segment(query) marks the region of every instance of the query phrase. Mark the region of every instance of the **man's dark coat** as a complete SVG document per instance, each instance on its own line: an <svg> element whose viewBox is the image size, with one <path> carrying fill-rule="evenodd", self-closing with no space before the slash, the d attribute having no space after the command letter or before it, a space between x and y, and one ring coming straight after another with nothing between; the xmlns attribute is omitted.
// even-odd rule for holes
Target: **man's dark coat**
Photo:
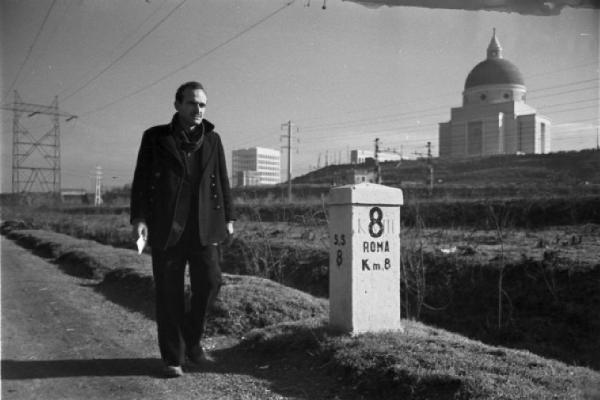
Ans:
<svg viewBox="0 0 600 400"><path fill-rule="evenodd" d="M201 175L198 194L194 196L187 178L182 152L177 147L173 132L176 115L172 123L153 127L144 132L139 152L132 185L131 198L131 222L145 221L149 230L149 242L153 249L163 250L175 244L183 232L187 219L191 216L192 199L197 197L199 237L198 244L202 246L221 242L227 238L226 222L234 219L229 183L223 146L219 135L213 131L214 125L204 119L204 138L201 149Z"/></svg>

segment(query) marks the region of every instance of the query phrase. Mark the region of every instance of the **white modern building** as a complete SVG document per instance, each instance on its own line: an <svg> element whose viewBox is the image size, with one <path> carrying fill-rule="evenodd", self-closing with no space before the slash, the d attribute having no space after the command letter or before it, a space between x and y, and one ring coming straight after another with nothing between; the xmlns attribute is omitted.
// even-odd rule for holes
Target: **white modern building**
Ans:
<svg viewBox="0 0 600 400"><path fill-rule="evenodd" d="M492 38L487 49L487 58L475 66L468 75L464 86L462 107L452 108L450 121L439 124L439 157L471 157L503 154L550 153L550 120L537 114L535 109L525 103L527 91L522 75L515 65L503 58L501 47L494 30Z"/></svg>
<svg viewBox="0 0 600 400"><path fill-rule="evenodd" d="M267 185L276 184L281 182L281 154L279 150L259 147L255 147L247 149L241 149L232 151L232 186L262 185Z"/></svg>

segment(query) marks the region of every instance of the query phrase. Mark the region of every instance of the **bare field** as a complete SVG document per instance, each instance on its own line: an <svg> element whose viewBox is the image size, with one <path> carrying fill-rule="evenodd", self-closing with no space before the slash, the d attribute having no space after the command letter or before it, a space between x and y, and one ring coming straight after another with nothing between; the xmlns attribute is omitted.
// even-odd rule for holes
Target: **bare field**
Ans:
<svg viewBox="0 0 600 400"><path fill-rule="evenodd" d="M240 372L249 376L228 390L247 393L244 387L256 385L252 377L266 367L272 373L259 375L270 380L272 389L281 391L280 383L285 383L285 394L302 387L302 382L311 382L301 390L306 398L394 398L399 396L409 399L444 398L483 399L510 398L520 399L573 398L595 398L600 387L599 375L595 371L549 359L527 352L492 346L435 327L404 319L404 331L353 336L339 335L328 328L325 301L260 278L226 275L224 291L211 315L209 325L220 326L233 335L244 335L242 342L225 340L227 349L214 352L220 359L218 372L226 372L225 379ZM101 282L93 287L111 301L140 312L153 301L148 255L140 257L133 252L48 231L17 229L18 224L3 223L3 232L18 243L41 255L48 254L60 268L68 267L69 274L87 274L87 268L96 271L93 275ZM5 368L14 377L24 373L17 363L10 361ZM87 309L91 300L85 296L75 296L81 303L80 309ZM15 270L30 273L31 265L8 265ZM221 391L218 384L201 385L206 390ZM203 379L213 371L202 371L193 378ZM514 331L515 319L504 327ZM69 386L54 386L57 390L67 392ZM483 303L478 295L472 304ZM240 370L240 363L248 365L247 369ZM292 374L288 374L290 364L294 366ZM95 373L91 364L87 373ZM142 372L142 363L135 368ZM11 391L20 390L13 385ZM577 339L584 335L582 329ZM99 339L93 335L94 344Z"/></svg>
<svg viewBox="0 0 600 400"><path fill-rule="evenodd" d="M560 266L581 267L597 265L600 261L600 224L591 224L556 226L534 229L513 228L505 227L499 235L498 229L452 228L402 227L401 240L404 248L418 246L427 252L443 254L457 258L467 257L471 260L481 263L487 263L495 260L502 252L508 263L527 258L535 260L541 260L550 253L562 260ZM117 247L134 248L128 214L85 214L21 208L3 207L2 220L20 220L28 227L52 230L80 238L90 239ZM317 223L277 222L263 221L242 216L235 224L235 237L245 241L259 242L268 241L275 247L298 247L319 251L328 251L329 245L327 225Z"/></svg>
<svg viewBox="0 0 600 400"><path fill-rule="evenodd" d="M529 350L541 355L571 363L600 369L600 263L600 224L565 225L536 229L521 229L499 224L495 229L404 227L401 232L402 256L402 316L444 328L484 342ZM312 219L299 223L262 221L256 216L240 218L235 224L236 232L233 240L224 246L224 272L264 277L321 297L328 297L329 238L326 225ZM22 226L56 231L76 237L90 239L117 247L134 248L127 214L68 214L45 210L5 210L3 219L17 219Z"/></svg>

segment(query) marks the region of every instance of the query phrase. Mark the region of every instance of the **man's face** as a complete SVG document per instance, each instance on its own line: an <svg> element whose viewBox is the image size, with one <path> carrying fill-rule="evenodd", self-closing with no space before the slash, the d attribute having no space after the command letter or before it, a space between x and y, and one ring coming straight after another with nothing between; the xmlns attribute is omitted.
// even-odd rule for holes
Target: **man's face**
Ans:
<svg viewBox="0 0 600 400"><path fill-rule="evenodd" d="M185 125L185 126L200 125L203 119L206 108L207 97L204 91L200 89L186 89L183 93L183 98L181 102L175 101L174 105L179 115L181 123Z"/></svg>

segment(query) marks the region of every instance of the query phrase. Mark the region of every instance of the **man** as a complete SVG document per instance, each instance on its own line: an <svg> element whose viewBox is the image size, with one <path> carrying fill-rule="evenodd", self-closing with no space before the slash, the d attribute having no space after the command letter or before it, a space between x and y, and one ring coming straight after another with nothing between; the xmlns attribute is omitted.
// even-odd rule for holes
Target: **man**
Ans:
<svg viewBox="0 0 600 400"><path fill-rule="evenodd" d="M197 82L186 82L177 90L174 104L176 112L170 124L155 126L144 132L138 155L131 192L131 221L135 234L147 240L151 248L156 298L156 316L159 347L167 376L175 377L183 374L182 367L187 359L197 365L208 360L200 343L207 311L217 295L221 284L220 255L219 244L233 233L233 210L224 152L220 137L214 130L214 125L205 119L207 96L203 86ZM189 313L185 313L184 282L186 262L189 264L191 296Z"/></svg>

